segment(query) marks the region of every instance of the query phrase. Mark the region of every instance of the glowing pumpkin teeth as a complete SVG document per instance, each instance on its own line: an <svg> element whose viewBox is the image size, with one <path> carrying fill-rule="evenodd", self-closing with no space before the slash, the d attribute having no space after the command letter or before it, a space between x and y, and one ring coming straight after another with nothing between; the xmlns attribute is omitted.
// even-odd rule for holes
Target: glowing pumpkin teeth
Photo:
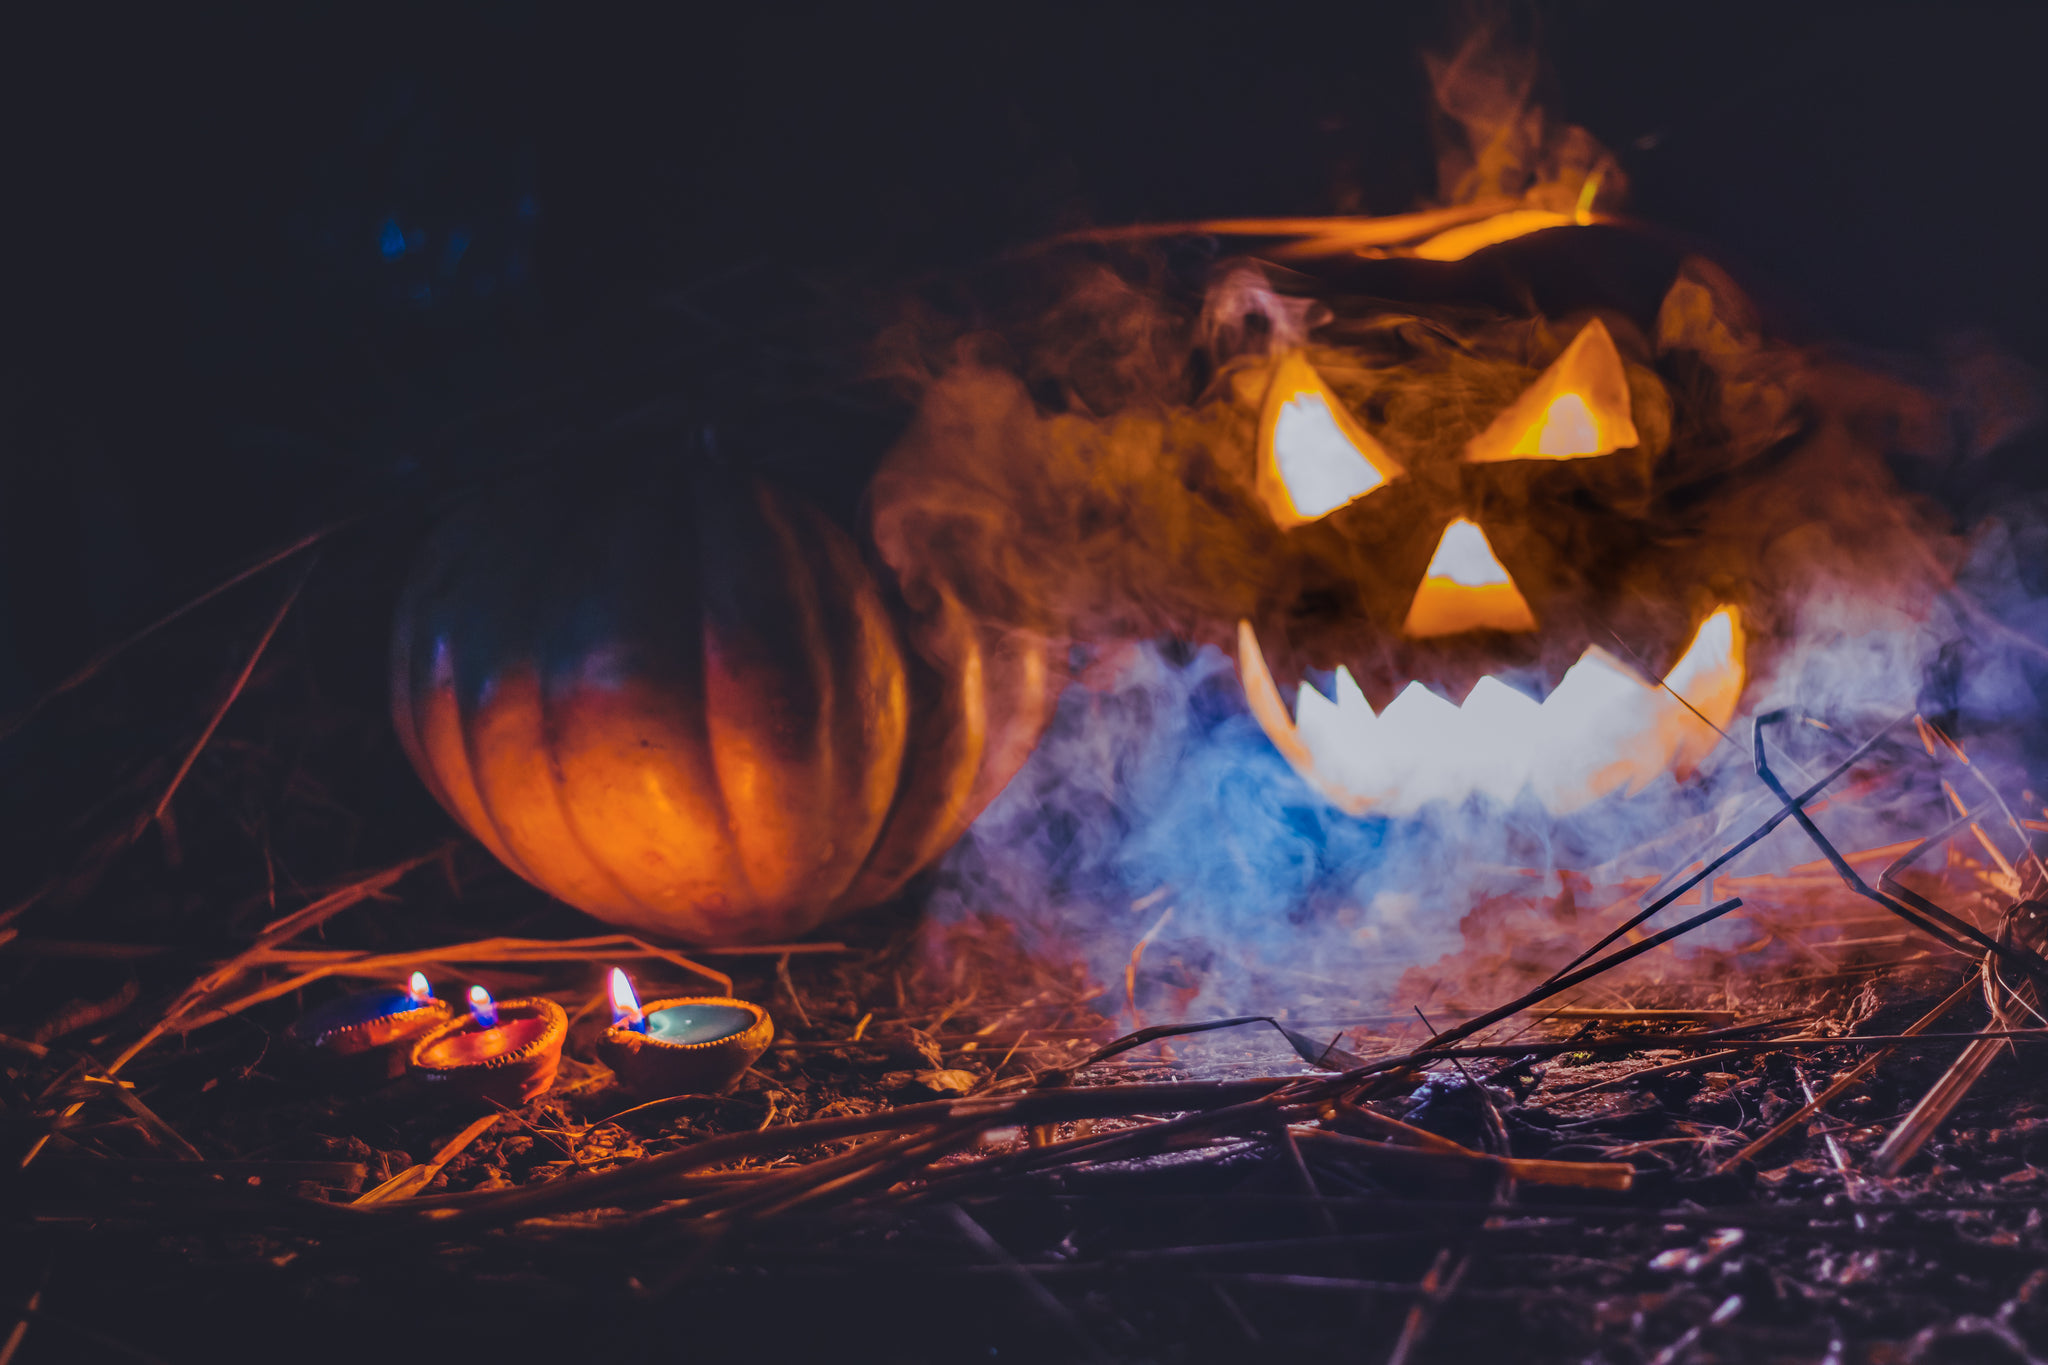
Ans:
<svg viewBox="0 0 2048 1365"><path fill-rule="evenodd" d="M1247 700L1269 736L1300 773L1343 809L1406 814L1436 800L1459 801L1475 793L1510 803L1529 791L1552 814L1566 814L1611 791L1635 791L1667 771L1681 776L1711 748L1734 715L1745 678L1743 633L1734 609L1723 607L1707 618L1662 684L1650 683L1598 646L1588 648L1541 702L1489 674L1480 678L1459 706L1413 681L1377 714L1346 667L1337 668L1330 697L1304 682L1296 689L1291 715L1269 672L1249 622L1239 625L1239 663Z"/></svg>

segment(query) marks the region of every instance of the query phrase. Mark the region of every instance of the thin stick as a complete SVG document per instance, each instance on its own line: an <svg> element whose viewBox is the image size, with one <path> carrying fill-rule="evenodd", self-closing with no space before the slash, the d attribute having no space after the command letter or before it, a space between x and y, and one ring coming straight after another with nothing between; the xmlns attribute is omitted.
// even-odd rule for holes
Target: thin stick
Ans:
<svg viewBox="0 0 2048 1365"><path fill-rule="evenodd" d="M2048 866L2037 852L2017 816L2010 807L1998 787L1981 769L1971 762L1958 743L1935 725L1935 731L1954 755L1972 775L2001 811L2042 881L2048 883ZM2003 857L1979 829L1978 836L1995 859L2004 864Z"/></svg>
<svg viewBox="0 0 2048 1365"><path fill-rule="evenodd" d="M1024 1267L957 1203L946 1205L946 1213L965 1238L984 1256L1002 1269L1028 1298L1056 1324L1087 1360L1106 1363L1108 1358L1067 1307Z"/></svg>
<svg viewBox="0 0 2048 1365"><path fill-rule="evenodd" d="M1973 821L1972 813L1966 810L1933 834L1913 845L1892 861L1879 873L1878 886L1884 892L1931 916L1947 914L1942 908L1905 885L1898 878L1932 848L1943 843Z"/></svg>
<svg viewBox="0 0 2048 1365"><path fill-rule="evenodd" d="M197 1162L205 1160L203 1154L152 1109L124 1083L109 1081L108 1087L115 1098L176 1152L183 1162Z"/></svg>
<svg viewBox="0 0 2048 1365"><path fill-rule="evenodd" d="M1872 1157L1872 1168L1883 1177L1896 1176L1917 1154L2006 1046L2005 1041L1988 1035L1971 1043L1882 1143ZM2031 1008L2035 988L2030 980L2009 994ZM1986 960L1987 988L1992 974L1992 964ZM1995 1008L1996 1022L2003 1023L2003 1010Z"/></svg>
<svg viewBox="0 0 2048 1365"><path fill-rule="evenodd" d="M892 1149L862 1169L848 1171L758 1208L746 1210L755 1217L772 1217L800 1204L832 1194L844 1195L879 1185L887 1186L918 1168L928 1168L933 1161L959 1148L979 1131L979 1123L945 1126L925 1131L899 1141L900 1146L885 1142L873 1145ZM731 1217L736 1210L728 1210L725 1216Z"/></svg>
<svg viewBox="0 0 2048 1365"><path fill-rule="evenodd" d="M1454 1253L1449 1246L1440 1249L1417 1289L1417 1294L1405 1317L1402 1330L1387 1361L1387 1365L1404 1365L1433 1322L1444 1301L1455 1292L1470 1262L1470 1253L1458 1255L1455 1264L1451 1259Z"/></svg>
<svg viewBox="0 0 2048 1365"><path fill-rule="evenodd" d="M387 889L413 870L441 858L443 850L438 848L346 885L268 926L248 949L197 979L174 1003L164 1019L147 1031L106 1069L111 1077L132 1059L176 1026L183 1013L239 973L247 963L276 945Z"/></svg>
<svg viewBox="0 0 2048 1365"><path fill-rule="evenodd" d="M1557 1092L1559 1098L1576 1097L1622 1087L1637 1081L1694 1069L1743 1054L1741 1049L1726 1049L1703 1056L1676 1061L1633 1071L1621 1076L1607 1078Z"/></svg>
<svg viewBox="0 0 2048 1365"><path fill-rule="evenodd" d="M840 1188L874 1174L905 1154L930 1149L935 1134L949 1131L933 1125L856 1144L845 1151L803 1165L779 1168L746 1168L712 1172L686 1177L683 1199L666 1202L619 1220L619 1225L630 1227L687 1218L716 1218L729 1223L737 1217L764 1217L768 1206L788 1207L830 1188ZM723 1189L704 1183L725 1180Z"/></svg>
<svg viewBox="0 0 2048 1365"><path fill-rule="evenodd" d="M1719 738L1741 753L1741 745L1720 726L1710 719L1659 675L1637 651L1633 649L1621 635L1610 626L1604 626L1611 638L1630 658L1644 678L1656 678L1658 686L1676 700L1697 719L1713 731Z"/></svg>
<svg viewBox="0 0 2048 1365"><path fill-rule="evenodd" d="M1135 943L1125 970L1127 1005L1132 1018L1132 1027L1135 1031L1143 1027L1135 1001L1135 986L1138 969L1145 951L1171 919L1175 908L1169 904L1161 913L1152 925Z"/></svg>
<svg viewBox="0 0 2048 1365"><path fill-rule="evenodd" d="M20 1311L21 1315L9 1333L4 1343L0 1343L0 1365L11 1365L25 1340L32 1320L37 1317L43 1293L49 1279L49 1271L47 1267L39 1284L30 1294Z"/></svg>
<svg viewBox="0 0 2048 1365"><path fill-rule="evenodd" d="M1743 1148L1720 1163L1715 1169L1715 1174L1722 1174L1753 1158L1779 1141L1836 1097L1866 1076L1893 1050L1890 1046L1871 1054L1837 1078L1804 1105ZM1974 976L1906 1029L1901 1037L1911 1037L1923 1033L1975 990Z"/></svg>
<svg viewBox="0 0 2048 1365"><path fill-rule="evenodd" d="M1628 1164L1611 1162L1574 1162L1535 1158L1515 1158L1478 1151L1447 1140L1441 1146L1378 1141L1319 1130L1291 1128L1291 1136L1312 1148L1319 1147L1369 1163L1424 1170L1445 1165L1491 1169L1524 1184L1625 1192L1632 1187L1634 1171Z"/></svg>
<svg viewBox="0 0 2048 1365"><path fill-rule="evenodd" d="M1846 1198L1852 1203L1860 1202L1860 1184L1833 1132L1823 1129L1821 1136L1832 1165L1843 1180ZM1795 1060L1791 1066L1795 1078L1808 1104L1814 1103L1816 1094L1801 1065ZM1866 1229L1868 1225L1863 1213L1854 1214L1854 1222L1859 1229Z"/></svg>
<svg viewBox="0 0 2048 1365"><path fill-rule="evenodd" d="M1026 1029L1012 1043L995 1068L990 1073L982 1088L986 1091L992 1089L997 1078L1022 1045L1032 1030Z"/></svg>
<svg viewBox="0 0 2048 1365"><path fill-rule="evenodd" d="M175 1001L167 1014L105 1068L104 1076L112 1078L136 1056L175 1027L182 1014L241 971L250 959L300 932L325 921L334 914L384 890L414 868L444 856L441 848L339 889L265 928L251 947L216 970L202 976ZM26 1170L46 1148L55 1128L37 1137L18 1164L18 1169ZM69 1105L59 1116L60 1123L82 1111L84 1100Z"/></svg>
<svg viewBox="0 0 2048 1365"><path fill-rule="evenodd" d="M723 993L730 995L733 988L732 978L726 974L705 966L674 950L628 936L626 942L648 955L668 962L712 981L718 985ZM785 952L783 960L788 960Z"/></svg>
<svg viewBox="0 0 2048 1365"><path fill-rule="evenodd" d="M1741 1310L1744 1301L1740 1295L1730 1295L1722 1301L1705 1323L1693 1325L1651 1359L1650 1365L1676 1365L1677 1361L1688 1356L1708 1326L1718 1327L1733 1319Z"/></svg>
<svg viewBox="0 0 2048 1365"><path fill-rule="evenodd" d="M1325 1235L1338 1235L1338 1230L1334 1217L1321 1201L1322 1193L1303 1155L1294 1126L1290 1125L1280 1130L1283 1145L1297 1183L1305 1194L1314 1202L1312 1207Z"/></svg>
<svg viewBox="0 0 2048 1365"><path fill-rule="evenodd" d="M99 1347L101 1351L145 1365L168 1365L163 1359L117 1338L69 1319L53 1315L43 1309L25 1310L26 1318L47 1324Z"/></svg>
<svg viewBox="0 0 2048 1365"><path fill-rule="evenodd" d="M1590 1008L1566 1006L1547 1012L1545 1021L1577 1022L1581 1021L1612 1022L1642 1021L1663 1023L1682 1022L1707 1022L1730 1025L1736 1021L1737 1011L1728 1009Z"/></svg>
<svg viewBox="0 0 2048 1365"><path fill-rule="evenodd" d="M302 552L349 525L355 518L346 518L315 531L262 558L92 657L76 671L50 688L22 711L0 724L0 741L8 738L53 701L87 682L122 653L233 587Z"/></svg>
<svg viewBox="0 0 2048 1365"><path fill-rule="evenodd" d="M1514 1001L1450 1028L1436 1038L1422 1051L1424 1055L1438 1052L1442 1047L1458 1041L1657 947L1740 907L1744 902L1739 897L1729 899L1656 934L1641 940L1581 969L1555 976Z"/></svg>
<svg viewBox="0 0 2048 1365"><path fill-rule="evenodd" d="M1375 1060L1370 1066L1342 1074L1355 1076L1456 1058L1487 1059L1558 1056L1566 1053L1712 1047L1748 1053L1790 1049L1813 1050L1842 1047L1885 1047L1910 1042L1932 1045L1984 1041L2048 1041L2048 1027L1944 1033L1788 1037L1750 1040L1711 1038L1704 1035L1642 1035L1619 1039L1485 1045L1441 1049L1431 1046L1396 1058Z"/></svg>
<svg viewBox="0 0 2048 1365"><path fill-rule="evenodd" d="M150 813L138 821L130 837L137 838L150 823L162 820L174 796L235 702L241 694L276 633L298 599L318 562L317 555L307 562L284 596L234 681L173 775Z"/></svg>
<svg viewBox="0 0 2048 1365"><path fill-rule="evenodd" d="M427 1185L449 1164L502 1118L502 1112L481 1116L462 1130L439 1150L429 1162L409 1167L362 1194L352 1203L356 1206L381 1204L406 1198Z"/></svg>
<svg viewBox="0 0 2048 1365"><path fill-rule="evenodd" d="M1711 1040L1684 1035L1642 1036L1611 1040L1583 1040L1545 1044L1520 1043L1461 1047L1439 1051L1433 1048L1406 1055L1391 1062L1376 1061L1371 1069L1377 1071L1399 1065L1411 1066L1450 1058L1487 1059L1555 1056L1575 1052L1663 1049L1707 1046L1749 1053L1779 1050L1822 1050L1830 1048L1886 1047L1909 1042L1932 1045L1984 1041L2048 1041L2048 1028L2033 1028L1944 1033L1789 1037L1751 1040Z"/></svg>
<svg viewBox="0 0 2048 1365"><path fill-rule="evenodd" d="M698 947L693 950L705 955L730 956L757 956L839 954L851 951L846 943L832 941Z"/></svg>
<svg viewBox="0 0 2048 1365"><path fill-rule="evenodd" d="M1670 905L1769 834L1803 805L1842 777L1908 716L1901 715L1882 727L1839 764L1794 798L1781 798L1781 807L1749 834L1735 843L1624 922L1559 970L1559 976L1571 971Z"/></svg>
<svg viewBox="0 0 2048 1365"><path fill-rule="evenodd" d="M789 954L785 953L778 957L776 967L776 974L778 982L789 999L806 1031L812 1031L813 1026L792 978L789 968Z"/></svg>
<svg viewBox="0 0 2048 1365"><path fill-rule="evenodd" d="M1381 1139L1408 1146L1455 1153L1467 1150L1453 1140L1378 1112L1365 1106L1340 1098L1325 1112L1324 1119L1335 1123L1338 1128L1362 1127L1378 1134Z"/></svg>
<svg viewBox="0 0 2048 1365"><path fill-rule="evenodd" d="M1880 905L1940 941L1960 951L1964 947L1958 938L1966 938L2003 959L2011 956L2017 965L2030 969L2048 969L2038 954L1995 942L1975 926L1916 896L1912 906L1867 884L1825 836L1799 802L1792 799L1770 768L1764 742L1765 728L1784 719L1788 713L1781 709L1757 717L1753 725L1754 764L1758 775L1781 801L1809 838L1834 867L1840 879L1856 893Z"/></svg>
<svg viewBox="0 0 2048 1365"><path fill-rule="evenodd" d="M460 945L383 955L343 950L269 950L247 962L250 967L311 961L320 964L289 978L271 984L183 1022L180 1031L188 1033L331 976L380 977L431 964L496 964L534 962L580 961L604 954L623 959L652 957L686 968L716 983L724 994L732 992L732 978L669 950L629 936L617 935L591 939L559 941L496 938Z"/></svg>

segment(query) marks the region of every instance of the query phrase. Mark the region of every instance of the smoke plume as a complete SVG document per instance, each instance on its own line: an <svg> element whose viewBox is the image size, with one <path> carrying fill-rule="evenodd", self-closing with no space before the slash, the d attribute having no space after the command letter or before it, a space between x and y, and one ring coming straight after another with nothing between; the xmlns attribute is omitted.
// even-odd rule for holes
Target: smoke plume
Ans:
<svg viewBox="0 0 2048 1365"><path fill-rule="evenodd" d="M1945 824L1962 782L1970 805L2025 788L2015 733L2034 723L2048 607L2014 570L2048 532L2013 513L1959 532L1935 503L1901 488L1896 465L1956 468L2022 428L2039 405L2031 379L1908 383L1901 369L1777 339L1719 267L1675 258L1648 307L1633 313L1607 294L1559 317L1420 290L1401 300L1368 288L1415 281L1402 263L1300 274L1249 258L1219 258L1194 275L1164 246L1037 257L1006 307L940 330L924 320L892 337L892 364L919 387L919 414L870 491L875 545L911 594L942 583L990 624L1064 640L1075 676L1036 755L942 866L932 905L940 915L994 912L1083 948L1106 983L1150 930L1139 1009L1148 1019L1225 1010L1387 1002L1511 929L1523 954L1555 966L1618 916L1617 886L1631 899L1771 813L1751 764L1749 718L1786 707L1802 718L1772 731L1772 753L1795 788L1900 714L1919 710L1932 727L1905 725L1820 821L1844 849L1881 846ZM1756 647L1738 720L1695 775L1666 777L1558 820L1533 800L1439 802L1408 818L1342 814L1298 777L1248 712L1229 650L1237 621L1288 621L1300 650L1287 682L1343 659L1397 682L1420 656L1391 637L1371 576L1411 584L1421 574L1387 532L1280 531L1254 495L1259 399L1276 356L1303 350L1338 396L1395 452L1453 452L1532 380L1592 315L1605 320L1626 363L1643 447L1558 494L1532 480L1493 497L1556 498L1525 519L1568 545L1544 579L1548 681L1588 643L1652 654L1715 599L1739 599ZM1619 192L1609 159L1582 131L1548 124L1530 104L1527 69L1473 47L1430 68L1452 136L1441 165L1447 202L1507 196L1535 206ZM1819 856L1790 823L1723 875L1781 874ZM1756 933L1729 922L1700 942L1731 950ZM1998 828L2005 863L2025 861L2017 830ZM1971 763L1929 735L1963 735Z"/></svg>

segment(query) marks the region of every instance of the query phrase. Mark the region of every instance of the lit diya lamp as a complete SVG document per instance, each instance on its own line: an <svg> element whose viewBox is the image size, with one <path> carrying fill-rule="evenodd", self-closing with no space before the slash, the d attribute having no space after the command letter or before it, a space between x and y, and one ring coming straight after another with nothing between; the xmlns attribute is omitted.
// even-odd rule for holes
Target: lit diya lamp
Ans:
<svg viewBox="0 0 2048 1365"><path fill-rule="evenodd" d="M774 1031L771 1017L760 1006L736 998L713 996L665 998L641 1004L626 973L615 967L608 978L614 1023L597 1044L597 1055L629 1090L650 1095L718 1093L731 1085L769 1047Z"/></svg>
<svg viewBox="0 0 2048 1365"><path fill-rule="evenodd" d="M409 1049L403 1046L450 1020L456 1012L450 1003L434 996L425 975L415 970L405 988L382 988L355 992L321 1005L301 1017L288 1031L288 1040L317 1066L346 1073L366 1083L388 1080L403 1072Z"/></svg>
<svg viewBox="0 0 2048 1365"><path fill-rule="evenodd" d="M508 1106L522 1105L545 1091L554 1080L569 1022L560 1005L543 997L495 1001L481 985L471 985L468 994L470 1010L421 1037L411 1050L411 1068L422 1080Z"/></svg>

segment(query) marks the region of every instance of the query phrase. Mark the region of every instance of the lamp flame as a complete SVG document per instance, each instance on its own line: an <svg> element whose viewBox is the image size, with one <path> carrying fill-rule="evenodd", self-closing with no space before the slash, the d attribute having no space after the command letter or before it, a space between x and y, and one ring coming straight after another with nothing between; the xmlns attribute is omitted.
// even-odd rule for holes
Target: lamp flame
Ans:
<svg viewBox="0 0 2048 1365"><path fill-rule="evenodd" d="M498 1012L496 1004L486 989L480 985L472 985L467 992L472 1014L482 1028L495 1028L498 1021Z"/></svg>
<svg viewBox="0 0 2048 1365"><path fill-rule="evenodd" d="M421 971L414 971L410 977L407 990L412 1001L417 1005L422 1005L433 998L429 981Z"/></svg>
<svg viewBox="0 0 2048 1365"><path fill-rule="evenodd" d="M626 1027L641 1032L645 1032L645 1020L636 994L629 978L622 969L614 967L609 974L609 990L612 1007L614 1027Z"/></svg>

